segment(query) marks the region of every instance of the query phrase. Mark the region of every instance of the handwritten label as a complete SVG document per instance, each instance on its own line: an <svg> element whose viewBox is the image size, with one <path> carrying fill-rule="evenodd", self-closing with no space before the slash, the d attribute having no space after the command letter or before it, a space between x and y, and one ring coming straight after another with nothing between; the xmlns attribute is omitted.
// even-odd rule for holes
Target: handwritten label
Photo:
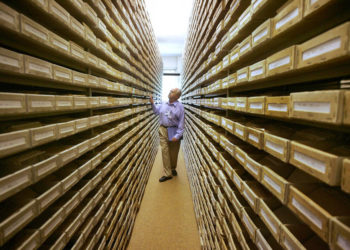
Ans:
<svg viewBox="0 0 350 250"><path fill-rule="evenodd" d="M270 103L266 106L268 106L268 110L271 111L286 112L288 111L288 107L287 104L271 103Z"/></svg>
<svg viewBox="0 0 350 250"><path fill-rule="evenodd" d="M299 8L297 8L295 9L286 15L286 16L276 23L276 29L278 29L285 25L287 23L295 18L299 15Z"/></svg>
<svg viewBox="0 0 350 250"><path fill-rule="evenodd" d="M18 68L19 68L19 60L17 59L11 58L7 56L1 55L0 56L0 64L3 64L11 66Z"/></svg>
<svg viewBox="0 0 350 250"><path fill-rule="evenodd" d="M281 146L271 141L267 140L266 142L266 146L276 152L280 154L283 154L284 150L285 149Z"/></svg>
<svg viewBox="0 0 350 250"><path fill-rule="evenodd" d="M327 102L294 102L293 105L293 109L296 111L308 112L317 113L329 114L331 110L331 103Z"/></svg>
<svg viewBox="0 0 350 250"><path fill-rule="evenodd" d="M326 173L326 164L325 162L318 159L316 159L305 154L297 151L294 151L294 159L299 162L304 164L313 169L324 174Z"/></svg>
<svg viewBox="0 0 350 250"><path fill-rule="evenodd" d="M338 37L321 44L307 50L302 53L302 59L305 60L316 57L335 50L341 48L342 43L341 42L341 37Z"/></svg>
<svg viewBox="0 0 350 250"><path fill-rule="evenodd" d="M292 205L300 212L310 221L320 229L322 230L322 221L308 209L305 207L300 203L293 197L292 200Z"/></svg>
<svg viewBox="0 0 350 250"><path fill-rule="evenodd" d="M277 193L281 194L281 187L274 181L268 176L265 173L263 179L264 180L265 180L268 185L274 189Z"/></svg>
<svg viewBox="0 0 350 250"><path fill-rule="evenodd" d="M268 67L269 69L270 70L289 64L291 60L290 56L285 56L287 57L284 57L276 61L269 63Z"/></svg>

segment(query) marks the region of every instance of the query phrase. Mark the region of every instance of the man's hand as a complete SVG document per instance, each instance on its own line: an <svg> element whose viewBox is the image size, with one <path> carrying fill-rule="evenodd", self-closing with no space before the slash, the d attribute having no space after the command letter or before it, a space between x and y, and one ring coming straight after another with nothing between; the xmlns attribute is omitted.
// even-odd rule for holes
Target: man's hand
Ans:
<svg viewBox="0 0 350 250"><path fill-rule="evenodd" d="M172 142L175 142L179 140L175 137L173 137L172 140Z"/></svg>
<svg viewBox="0 0 350 250"><path fill-rule="evenodd" d="M152 95L148 96L150 97L150 103L153 104L154 104L154 101Z"/></svg>

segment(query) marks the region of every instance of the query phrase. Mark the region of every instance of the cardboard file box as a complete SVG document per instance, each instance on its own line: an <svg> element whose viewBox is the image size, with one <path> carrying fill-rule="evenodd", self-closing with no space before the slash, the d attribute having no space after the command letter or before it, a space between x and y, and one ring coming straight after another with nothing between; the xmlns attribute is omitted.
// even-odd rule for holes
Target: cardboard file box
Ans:
<svg viewBox="0 0 350 250"><path fill-rule="evenodd" d="M0 23L1 27L4 27L11 30L18 32L20 31L20 26L19 15L16 11L9 7L5 4L4 3L0 3L0 18L1 22Z"/></svg>
<svg viewBox="0 0 350 250"><path fill-rule="evenodd" d="M241 15L238 19L237 22L239 30L243 29L243 28L251 22L252 18L252 13L251 4Z"/></svg>
<svg viewBox="0 0 350 250"><path fill-rule="evenodd" d="M276 15L273 19L273 35L274 37L290 28L302 20L303 16L304 0L294 0L288 2L278 10Z"/></svg>
<svg viewBox="0 0 350 250"><path fill-rule="evenodd" d="M24 59L24 65L25 73L28 74L35 76L43 77L51 79L53 78L52 71L52 64L43 60L38 59L33 57L27 56L25 54Z"/></svg>
<svg viewBox="0 0 350 250"><path fill-rule="evenodd" d="M258 224L257 218L258 218L252 210L247 208L243 208L241 213L241 219L242 223L246 229L248 233L249 236L254 243L255 241L255 235L256 231L258 228L256 224L257 222Z"/></svg>
<svg viewBox="0 0 350 250"><path fill-rule="evenodd" d="M21 33L31 39L39 43L40 44L49 45L49 31L45 28L27 17L21 14L20 15L20 25Z"/></svg>
<svg viewBox="0 0 350 250"><path fill-rule="evenodd" d="M83 48L71 41L70 42L70 52L71 56L82 62L86 63L86 53Z"/></svg>
<svg viewBox="0 0 350 250"><path fill-rule="evenodd" d="M297 46L298 54L298 68L308 67L313 66L318 67L320 64L324 64L328 62L345 59L349 57L349 52L350 46L349 42L350 26L350 22L347 22L332 29L314 38L309 40L302 44Z"/></svg>
<svg viewBox="0 0 350 250"><path fill-rule="evenodd" d="M99 82L100 82L98 77L92 76L93 75L88 75L88 77L87 82L90 87L97 88L99 87Z"/></svg>
<svg viewBox="0 0 350 250"><path fill-rule="evenodd" d="M87 62L88 62L90 66L92 66L96 68L98 67L98 58L94 55L88 52L86 52Z"/></svg>
<svg viewBox="0 0 350 250"><path fill-rule="evenodd" d="M18 249L25 249L29 247L35 248L39 248L41 245L41 239L40 232L39 230L29 229L25 229L23 233L21 233L21 234L17 240L20 243L15 247Z"/></svg>
<svg viewBox="0 0 350 250"><path fill-rule="evenodd" d="M87 129L90 128L89 119L90 118L83 118L75 120L76 132L78 133Z"/></svg>
<svg viewBox="0 0 350 250"><path fill-rule="evenodd" d="M56 100L54 95L43 95L31 94L27 94L27 108L28 112L46 112L55 111L56 109Z"/></svg>
<svg viewBox="0 0 350 250"><path fill-rule="evenodd" d="M265 104L265 115L270 116L285 117L285 118L289 117L290 107L290 96L280 96L276 97L266 97Z"/></svg>
<svg viewBox="0 0 350 250"><path fill-rule="evenodd" d="M49 181L51 182L43 183L39 188L38 186L36 191L39 192L37 193L43 192L37 199L39 212L41 213L47 208L63 194L62 183L57 181Z"/></svg>
<svg viewBox="0 0 350 250"><path fill-rule="evenodd" d="M23 73L24 71L24 59L23 55L3 48L0 48L0 69L1 71L10 72Z"/></svg>
<svg viewBox="0 0 350 250"><path fill-rule="evenodd" d="M350 217L335 217L337 218L333 218L332 217L330 229L331 228L330 240L329 244L331 247L331 249L342 249L344 250L348 248L350 243Z"/></svg>
<svg viewBox="0 0 350 250"><path fill-rule="evenodd" d="M25 94L12 93L0 92L0 114L2 115L26 113L27 109L26 96Z"/></svg>
<svg viewBox="0 0 350 250"><path fill-rule="evenodd" d="M70 19L70 15L69 12L60 5L54 0L49 0L48 8L48 12L51 14L51 18L58 20L61 24L65 26L69 26Z"/></svg>
<svg viewBox="0 0 350 250"><path fill-rule="evenodd" d="M341 187L344 192L350 193L350 159L344 159L343 164L342 174Z"/></svg>
<svg viewBox="0 0 350 250"><path fill-rule="evenodd" d="M247 136L247 130L245 125L241 123L235 122L234 129L234 135L243 140L244 141L246 140Z"/></svg>
<svg viewBox="0 0 350 250"><path fill-rule="evenodd" d="M89 98L90 97L82 96L75 96L73 97L74 103L74 109L85 109L89 108L89 103L90 105Z"/></svg>
<svg viewBox="0 0 350 250"><path fill-rule="evenodd" d="M350 212L350 208L349 203L344 197L344 196L333 190L321 187L317 188L312 188L303 186L297 187L290 187L288 202L288 207L302 220L314 230L324 241L328 242L328 238L330 234L330 220L335 216L349 216Z"/></svg>
<svg viewBox="0 0 350 250"><path fill-rule="evenodd" d="M266 72L266 60L265 60L258 62L250 66L249 67L249 81L252 81L261 79L265 78Z"/></svg>
<svg viewBox="0 0 350 250"><path fill-rule="evenodd" d="M245 67L241 69L236 72L237 74L237 85L244 84L249 80L249 67Z"/></svg>
<svg viewBox="0 0 350 250"><path fill-rule="evenodd" d="M85 39L85 30L84 25L77 20L72 16L70 16L70 27L73 32L82 38Z"/></svg>
<svg viewBox="0 0 350 250"><path fill-rule="evenodd" d="M64 221L65 217L65 213L64 209L60 209L49 218L40 228L39 230L41 235L41 239L46 239L53 233L55 229L57 229L60 224Z"/></svg>
<svg viewBox="0 0 350 250"><path fill-rule="evenodd" d="M89 28L89 26L84 23L83 26L84 24L85 33L85 37L88 42L94 46L92 47L96 47L97 42L96 37L96 36L93 31Z"/></svg>
<svg viewBox="0 0 350 250"><path fill-rule="evenodd" d="M238 48L239 50L239 56L240 58L248 53L252 50L252 36L250 35L240 43Z"/></svg>
<svg viewBox="0 0 350 250"><path fill-rule="evenodd" d="M305 17L313 13L314 13L321 8L326 7L326 5L338 2L340 1L334 0L304 0L305 2L304 13L304 17ZM331 5L330 9L332 7Z"/></svg>
<svg viewBox="0 0 350 250"><path fill-rule="evenodd" d="M70 147L68 146L63 146L62 148L61 146L61 151L57 154L60 156L61 160L61 162L62 166L67 164L78 157L77 146Z"/></svg>
<svg viewBox="0 0 350 250"><path fill-rule="evenodd" d="M274 156L285 162L289 162L290 146L290 140L282 137L271 134L270 133L265 131L264 134L264 150Z"/></svg>
<svg viewBox="0 0 350 250"><path fill-rule="evenodd" d="M72 71L70 69L56 65L52 65L53 77L53 79L59 81L67 83L72 83Z"/></svg>
<svg viewBox="0 0 350 250"><path fill-rule="evenodd" d="M34 179L35 182L39 181L41 179L54 171L55 171L61 166L58 155L54 155L52 156L48 156L48 158L33 165L33 169Z"/></svg>
<svg viewBox="0 0 350 250"><path fill-rule="evenodd" d="M249 154L247 154L246 157L246 163L244 167L247 172L260 182L261 178L261 172L263 167L264 166L257 161L263 156L258 154L257 155Z"/></svg>
<svg viewBox="0 0 350 250"><path fill-rule="evenodd" d="M272 29L273 23L271 19L268 19L257 28L253 31L252 36L252 46L253 48L271 39L272 35Z"/></svg>
<svg viewBox="0 0 350 250"><path fill-rule="evenodd" d="M266 97L264 96L259 96L257 97L248 97L247 100L247 112L251 113L260 114L264 114L265 108L265 101Z"/></svg>
<svg viewBox="0 0 350 250"><path fill-rule="evenodd" d="M328 91L321 91L307 92L291 93L291 117L301 119L310 120L318 122L323 122L336 124L340 124L342 121L344 105L344 91L338 90L332 90Z"/></svg>
<svg viewBox="0 0 350 250"><path fill-rule="evenodd" d="M72 135L76 133L75 123L74 119L73 121L64 122L60 123L57 124L58 139L59 139Z"/></svg>
<svg viewBox="0 0 350 250"><path fill-rule="evenodd" d="M49 5L48 1L50 0L29 0L30 4L34 5L36 8L40 8L42 11L47 12L48 12L48 3Z"/></svg>
<svg viewBox="0 0 350 250"><path fill-rule="evenodd" d="M270 76L287 72L292 71L296 66L296 58L297 58L296 54L297 54L296 50L296 46L292 46L290 47L278 52L271 56L266 59L266 76Z"/></svg>
<svg viewBox="0 0 350 250"><path fill-rule="evenodd" d="M87 86L88 84L88 75L86 74L75 71L72 71L72 81L74 85L83 86Z"/></svg>
<svg viewBox="0 0 350 250"><path fill-rule="evenodd" d="M56 95L55 97L56 105L56 110L58 111L69 110L73 110L74 108L73 96L60 96Z"/></svg>
<svg viewBox="0 0 350 250"><path fill-rule="evenodd" d="M233 48L229 55L230 57L230 64L232 64L238 61L239 59L239 47L237 44L237 46Z"/></svg>
<svg viewBox="0 0 350 250"><path fill-rule="evenodd" d="M234 133L234 129L235 123L233 121L222 117L221 120L221 126L228 131L233 134Z"/></svg>
<svg viewBox="0 0 350 250"><path fill-rule="evenodd" d="M236 102L235 110L243 112L246 112L247 110L247 97L237 97L235 98L236 100L235 104Z"/></svg>
<svg viewBox="0 0 350 250"><path fill-rule="evenodd" d="M52 32L49 32L49 36L50 46L56 50L62 53L66 54L70 54L70 43L66 40L57 35Z"/></svg>
<svg viewBox="0 0 350 250"><path fill-rule="evenodd" d="M30 129L31 138L31 142L32 146L33 147L47 143L53 141L57 139L57 129L56 124L51 124L53 125L41 126L43 127L34 128Z"/></svg>

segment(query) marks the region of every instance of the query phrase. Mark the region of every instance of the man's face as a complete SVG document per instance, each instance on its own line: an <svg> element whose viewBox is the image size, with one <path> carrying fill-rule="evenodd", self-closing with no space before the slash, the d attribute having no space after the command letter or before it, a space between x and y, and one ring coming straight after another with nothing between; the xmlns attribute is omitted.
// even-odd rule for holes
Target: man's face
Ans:
<svg viewBox="0 0 350 250"><path fill-rule="evenodd" d="M178 96L176 89L171 89L168 95L169 100L172 101L176 101L178 98L177 94Z"/></svg>

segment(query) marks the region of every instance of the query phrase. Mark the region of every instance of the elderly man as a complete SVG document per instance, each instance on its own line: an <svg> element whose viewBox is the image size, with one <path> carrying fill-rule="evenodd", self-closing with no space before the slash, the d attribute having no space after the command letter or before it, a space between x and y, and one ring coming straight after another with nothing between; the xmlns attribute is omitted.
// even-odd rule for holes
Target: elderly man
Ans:
<svg viewBox="0 0 350 250"><path fill-rule="evenodd" d="M182 104L178 101L181 95L181 90L177 88L171 90L168 96L169 101L157 106L154 103L152 96L150 96L150 100L154 113L160 116L160 126L159 130L160 142L162 153L164 171L164 175L158 180L162 182L172 179L172 176L177 176L176 170L178 154L180 146L180 141L182 137L184 130L184 108Z"/></svg>

